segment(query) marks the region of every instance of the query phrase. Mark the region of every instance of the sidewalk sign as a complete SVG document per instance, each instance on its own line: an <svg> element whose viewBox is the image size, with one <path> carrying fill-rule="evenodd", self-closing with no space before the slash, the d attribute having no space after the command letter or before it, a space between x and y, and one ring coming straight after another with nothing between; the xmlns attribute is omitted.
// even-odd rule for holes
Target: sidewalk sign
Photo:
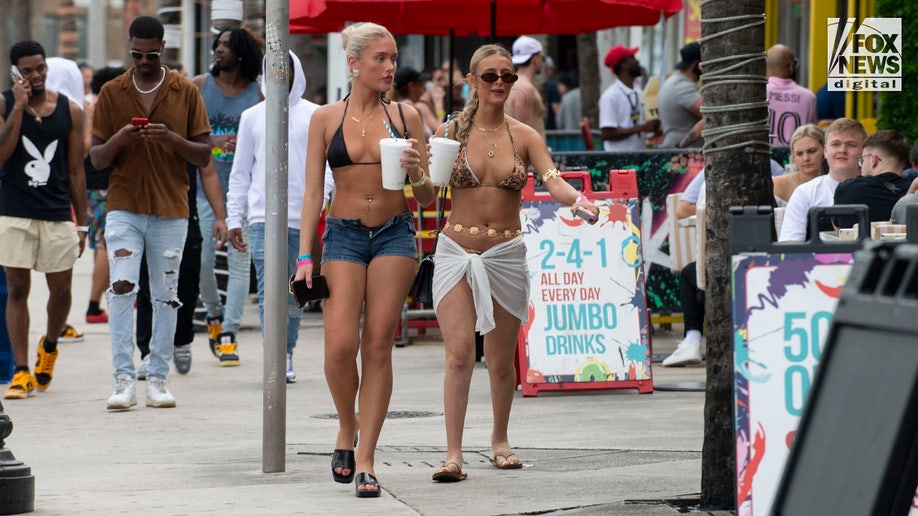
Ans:
<svg viewBox="0 0 918 516"><path fill-rule="evenodd" d="M523 396L536 396L539 391L636 388L642 393L652 392L650 333L642 260L639 205L635 172L612 170L610 176L611 192L593 192L587 172L561 173L565 180L580 180L583 192L600 208L600 220L593 226L572 215L569 208L555 200L546 192L535 192L533 179L524 188L521 215L531 286L528 323L521 328L517 342Z"/></svg>
<svg viewBox="0 0 918 516"><path fill-rule="evenodd" d="M840 296L826 340L815 380L810 392L770 511L779 515L843 514L860 515L914 515L918 510L916 491L918 486L918 320L913 316L918 310L918 237L907 241L869 241L854 254L854 263Z"/></svg>
<svg viewBox="0 0 918 516"><path fill-rule="evenodd" d="M788 455L821 355L841 290L852 267L852 254L867 236L866 211L855 210L854 214L863 216L858 240L826 244L811 235L810 242L803 244L774 244L771 240L773 223L771 206L731 208L730 226L733 284L734 377L737 515L744 516L769 514ZM824 209L818 216L835 214L835 209Z"/></svg>

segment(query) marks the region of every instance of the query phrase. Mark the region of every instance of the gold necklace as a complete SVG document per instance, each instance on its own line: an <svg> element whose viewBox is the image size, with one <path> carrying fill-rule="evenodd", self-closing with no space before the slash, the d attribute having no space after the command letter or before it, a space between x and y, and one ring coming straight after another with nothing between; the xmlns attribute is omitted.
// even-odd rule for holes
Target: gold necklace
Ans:
<svg viewBox="0 0 918 516"><path fill-rule="evenodd" d="M500 139L500 135L498 135L498 138L496 142L490 142L482 136L482 140L490 147L492 147L488 149L488 156L489 158L493 158L495 154L494 149L498 149L499 146L498 143Z"/></svg>
<svg viewBox="0 0 918 516"><path fill-rule="evenodd" d="M501 123L496 127L491 129L482 128L476 124L474 124L475 128L483 132L495 132L501 129L507 122L506 117L505 117Z"/></svg>
<svg viewBox="0 0 918 516"><path fill-rule="evenodd" d="M368 118L366 122L361 130L361 137L365 137L366 135L367 128L370 122L374 119L375 115L370 115L369 120ZM351 117L352 119L355 117Z"/></svg>
<svg viewBox="0 0 918 516"><path fill-rule="evenodd" d="M30 105L26 104L25 107L28 110L29 114L33 116L35 121L40 125L43 121L41 117Z"/></svg>
<svg viewBox="0 0 918 516"><path fill-rule="evenodd" d="M371 107L363 113L362 113L360 118L352 114L349 118L353 121L359 124L363 122L363 118L377 107L377 105L374 105Z"/></svg>

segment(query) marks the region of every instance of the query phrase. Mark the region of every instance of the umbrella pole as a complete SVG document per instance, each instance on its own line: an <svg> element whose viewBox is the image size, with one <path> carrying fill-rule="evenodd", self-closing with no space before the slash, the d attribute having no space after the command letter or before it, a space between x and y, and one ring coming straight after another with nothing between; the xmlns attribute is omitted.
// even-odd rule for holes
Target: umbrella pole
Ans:
<svg viewBox="0 0 918 516"><path fill-rule="evenodd" d="M496 26L497 22L496 17L497 17L496 4L496 0L491 0L490 5L490 18L491 22L490 29L490 39L489 43L496 43Z"/></svg>
<svg viewBox="0 0 918 516"><path fill-rule="evenodd" d="M448 70L448 90L446 93L446 111L447 115L451 114L453 110L453 92L454 88L453 75L454 72L453 67L455 59L455 51L454 46L455 30L450 27L449 36L449 48L448 57L449 61Z"/></svg>

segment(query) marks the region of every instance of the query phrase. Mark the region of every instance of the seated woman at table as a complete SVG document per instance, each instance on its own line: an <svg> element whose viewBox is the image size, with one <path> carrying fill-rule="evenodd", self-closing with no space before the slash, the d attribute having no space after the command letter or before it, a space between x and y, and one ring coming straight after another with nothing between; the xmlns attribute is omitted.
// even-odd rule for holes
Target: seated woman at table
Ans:
<svg viewBox="0 0 918 516"><path fill-rule="evenodd" d="M785 206L794 190L800 185L812 179L828 172L827 165L824 158L825 137L823 131L814 124L806 124L797 128L793 133L790 141L791 153L790 161L795 170L791 173L773 178L775 199L779 207Z"/></svg>

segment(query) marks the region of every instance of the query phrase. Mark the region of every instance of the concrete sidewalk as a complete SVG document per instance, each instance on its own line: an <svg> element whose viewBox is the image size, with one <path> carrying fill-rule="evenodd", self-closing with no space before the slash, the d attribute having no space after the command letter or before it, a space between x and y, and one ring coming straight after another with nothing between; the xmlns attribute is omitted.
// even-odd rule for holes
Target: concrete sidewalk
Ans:
<svg viewBox="0 0 918 516"><path fill-rule="evenodd" d="M376 472L384 491L380 499L356 499L353 486L333 483L329 465L337 429L335 413L322 371L322 314L305 314L294 362L299 381L287 388L286 472L262 474L262 344L256 306L246 306L246 325L253 329L239 332L241 367L220 368L202 333L193 344L193 365L189 375L170 374L169 385L178 402L174 410L144 407L145 383L138 382L138 406L127 412L108 412L105 405L113 383L108 326L83 323L92 266L88 252L75 267L71 323L87 336L84 342L61 345L52 387L28 400L2 401L15 426L6 446L31 468L36 481L35 514L103 514L147 512L161 514L494 514L549 513L648 515L678 514L677 509L661 500L697 498L700 488L704 393L695 391L661 390L662 386L704 381L704 366L675 369L653 367L655 393L642 395L633 390L544 393L530 399L516 393L510 431L511 442L526 467L504 472L489 465L490 402L485 364L478 364L473 378L464 441L466 481L454 484L434 484L430 477L445 457L445 433L442 412L443 347L436 330L394 351L394 391L377 453ZM45 325L43 276L33 275L30 350L32 355ZM678 330L653 336L654 353L668 355L682 336Z"/></svg>

